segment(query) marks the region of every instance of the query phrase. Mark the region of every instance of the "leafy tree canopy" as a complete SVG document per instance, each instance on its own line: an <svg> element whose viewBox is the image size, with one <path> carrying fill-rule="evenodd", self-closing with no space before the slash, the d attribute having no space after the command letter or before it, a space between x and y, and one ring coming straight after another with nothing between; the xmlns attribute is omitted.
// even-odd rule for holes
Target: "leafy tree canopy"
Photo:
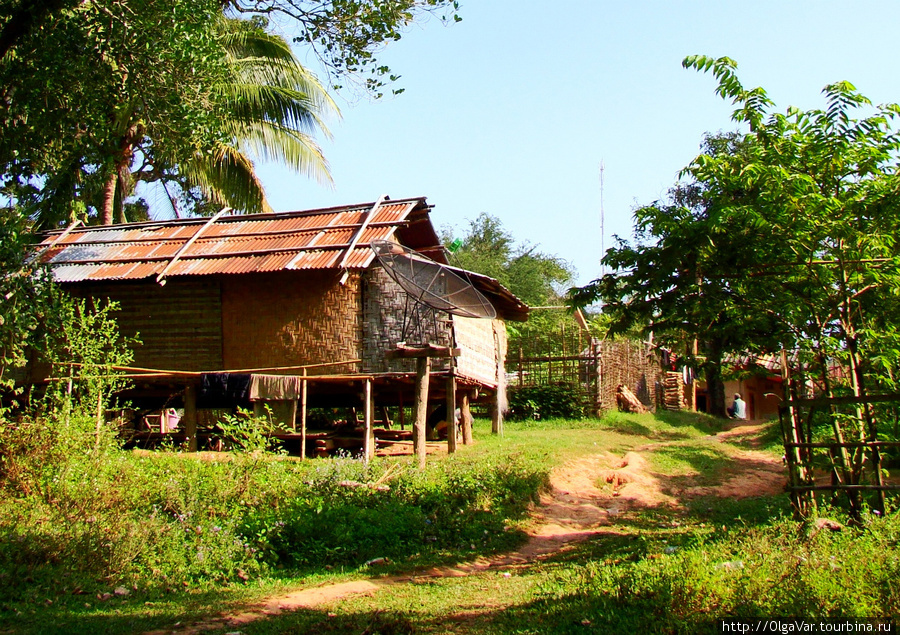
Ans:
<svg viewBox="0 0 900 635"><path fill-rule="evenodd" d="M482 212L475 220L471 221L466 235L459 240L457 249L451 251L450 262L455 266L486 275L496 279L527 304L535 306L561 303L561 288L572 280L574 272L570 265L560 257L548 255L537 251L537 246L525 243L517 244L511 234L504 229L499 218ZM442 239L445 245L450 246L455 241L451 230L444 228Z"/></svg>
<svg viewBox="0 0 900 635"><path fill-rule="evenodd" d="M400 78L378 59L378 53L386 44L401 39L404 28L426 15L436 15L444 22L459 22L459 0L224 0L223 4L230 10L242 14L270 16L279 22L295 26L299 33L294 39L296 43L310 47L329 72L333 80L333 88L342 89L347 81L362 88L374 97L381 97L385 88ZM393 93L398 94L403 89L394 89Z"/></svg>
<svg viewBox="0 0 900 635"><path fill-rule="evenodd" d="M847 81L824 87L825 109L776 111L763 88L745 89L738 79L734 60L693 56L685 59L684 66L710 72L718 79L717 93L737 106L732 117L749 132L708 138L704 150L682 173L682 181L667 198L636 211L636 241L620 240L603 259L615 271L572 293L573 303L603 300L618 329L636 323L671 341L698 339L706 344L707 361L715 365L723 353L750 350L798 349L826 375L826 366L836 360L846 364L848 377L874 369L875 360L897 349L895 306L900 284L896 238L900 223L897 207L898 136L894 120L900 111L894 103L876 108ZM870 353L868 365L853 352L865 349Z"/></svg>

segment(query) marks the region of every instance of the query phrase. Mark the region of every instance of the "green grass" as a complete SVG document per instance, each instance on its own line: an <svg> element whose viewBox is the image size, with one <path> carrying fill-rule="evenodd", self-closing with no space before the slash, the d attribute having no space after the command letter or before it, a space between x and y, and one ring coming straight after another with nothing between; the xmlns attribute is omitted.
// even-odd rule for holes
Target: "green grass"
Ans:
<svg viewBox="0 0 900 635"><path fill-rule="evenodd" d="M69 468L62 484L37 480L43 491L0 500L0 632L47 633L132 633L184 624L240 609L266 597L322 583L419 572L436 565L454 565L516 548L523 541L528 509L552 467L587 454L619 455L640 449L654 475L669 489L718 483L743 464L740 452L750 447L778 455L765 429L758 438L724 443L709 437L721 428L718 420L682 413L631 415L614 413L603 420L507 422L502 436L491 435L487 421L476 421L476 445L462 448L455 456L431 456L424 474L412 468L408 459L378 460L369 469L350 459L298 461L247 455L230 462L207 463L173 455L140 456L113 451L99 470ZM792 521L786 495L753 498L679 497L680 507L659 507L624 513L592 538L539 561L501 571L492 569L463 577L419 578L332 605L271 616L236 628L224 625L212 633L459 633L714 632L715 620L727 616L900 615L900 517L872 518L865 528L822 533ZM340 480L373 481L386 474L397 461L404 467L387 493L341 487ZM365 566L366 559L388 557L386 564ZM198 547L206 548L206 564L196 562ZM108 597L121 585L129 594ZM232 542L220 539L227 526Z"/></svg>

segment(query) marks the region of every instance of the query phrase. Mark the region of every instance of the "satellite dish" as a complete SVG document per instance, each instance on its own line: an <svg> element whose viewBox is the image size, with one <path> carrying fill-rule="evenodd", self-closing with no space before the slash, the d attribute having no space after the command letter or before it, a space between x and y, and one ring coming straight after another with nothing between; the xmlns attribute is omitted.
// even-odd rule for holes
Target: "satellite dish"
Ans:
<svg viewBox="0 0 900 635"><path fill-rule="evenodd" d="M379 262L391 278L395 281L417 302L431 308L462 317L493 319L497 317L496 309L486 297L473 286L470 282L450 268L396 243L384 240L375 240L370 244Z"/></svg>

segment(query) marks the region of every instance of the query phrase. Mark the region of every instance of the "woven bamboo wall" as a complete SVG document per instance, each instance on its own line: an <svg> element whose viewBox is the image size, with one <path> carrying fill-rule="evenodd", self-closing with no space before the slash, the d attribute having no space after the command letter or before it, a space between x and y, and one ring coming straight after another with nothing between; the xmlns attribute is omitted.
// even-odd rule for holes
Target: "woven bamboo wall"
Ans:
<svg viewBox="0 0 900 635"><path fill-rule="evenodd" d="M385 352L396 347L397 343L403 340L404 317L413 307L412 303L407 305L407 293L384 272L383 268L377 265L370 268L362 275L362 304L363 308L362 329L363 372L415 372L415 360L391 360L385 358ZM450 346L450 335L448 327L450 316L445 313L437 312L437 331L430 317L422 322L427 338L434 344ZM432 369L436 371L448 368L446 360L432 359Z"/></svg>
<svg viewBox="0 0 900 635"><path fill-rule="evenodd" d="M134 349L134 366L191 371L223 369L221 302L219 281L212 279L170 279L165 286L147 282L87 283L65 287L75 297L117 300L121 307L116 316L121 334L131 337L137 336L143 343Z"/></svg>
<svg viewBox="0 0 900 635"><path fill-rule="evenodd" d="M663 374L655 353L651 351L644 342L623 339L611 341L603 341L600 346L601 360L601 380L600 405L603 410L617 409L615 397L616 389L620 384L624 384L646 405L652 409L663 406Z"/></svg>
<svg viewBox="0 0 900 635"><path fill-rule="evenodd" d="M496 371L497 357L492 320L469 318L454 316L453 321L456 344L461 350L461 355L457 361L457 373L462 376L473 379L493 387L497 382Z"/></svg>
<svg viewBox="0 0 900 635"><path fill-rule="evenodd" d="M344 285L339 284L339 271L297 271L222 277L222 311L223 355L225 367L229 369L275 367L332 362L358 358L361 350L361 306L359 297L360 281L358 274L352 273ZM324 372L356 372L358 365L347 365Z"/></svg>

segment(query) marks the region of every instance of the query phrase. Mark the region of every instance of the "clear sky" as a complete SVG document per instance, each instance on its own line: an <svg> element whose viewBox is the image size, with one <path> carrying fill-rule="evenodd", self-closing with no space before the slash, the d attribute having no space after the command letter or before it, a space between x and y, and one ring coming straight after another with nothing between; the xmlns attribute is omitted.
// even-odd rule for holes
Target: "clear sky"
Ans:
<svg viewBox="0 0 900 635"><path fill-rule="evenodd" d="M426 196L435 207L431 217L437 227L451 226L459 237L482 211L498 217L517 241L538 245L538 251L566 258L576 269L579 285L600 274L601 241L599 165L604 164L605 247L611 246L613 234L630 238L633 207L659 200L698 151L704 133L734 129L730 105L715 95L714 77L681 68L681 60L690 53L733 57L744 86L764 86L780 111L792 104L805 109L823 106L820 90L828 83L847 79L875 103L900 102L900 1L779 0L737 1L730 0L605 2L585 0L562 0L553 3L524 0L462 0L461 23L445 26L435 19L411 29L383 52L383 60L400 76L404 94L377 101L340 102L343 118L330 123L334 139L322 142L336 183L333 189L269 164L260 169L273 208L282 211L375 201L382 193L395 198Z"/></svg>

